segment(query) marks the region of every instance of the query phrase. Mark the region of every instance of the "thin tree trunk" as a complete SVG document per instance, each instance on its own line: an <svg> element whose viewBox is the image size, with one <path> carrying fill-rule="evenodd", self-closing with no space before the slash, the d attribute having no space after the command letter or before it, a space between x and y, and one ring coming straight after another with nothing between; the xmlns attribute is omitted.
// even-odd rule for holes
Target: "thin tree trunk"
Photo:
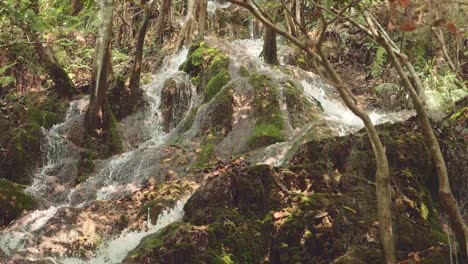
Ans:
<svg viewBox="0 0 468 264"><path fill-rule="evenodd" d="M194 20L195 6L196 3L195 0L188 0L188 8L185 20L178 37L176 44L176 50L181 50L184 45L188 45L190 42L192 37L191 34Z"/></svg>
<svg viewBox="0 0 468 264"><path fill-rule="evenodd" d="M297 22L302 24L301 19L302 19L301 16L301 0L296 0L295 3L295 14L296 20Z"/></svg>
<svg viewBox="0 0 468 264"><path fill-rule="evenodd" d="M60 97L70 97L75 91L75 86L73 82L63 67L58 61L55 55L52 50L47 44L42 37L42 33L38 32L34 30L32 25L23 21L12 20L12 23L17 25L30 39L34 44L37 55L38 55L41 66L47 71L49 76L53 81L55 86L54 88L57 92ZM38 0L31 1L31 8L37 16L39 14L39 4Z"/></svg>
<svg viewBox="0 0 468 264"><path fill-rule="evenodd" d="M198 26L198 39L202 41L204 40L206 27L207 19L207 0L198 0L199 13Z"/></svg>
<svg viewBox="0 0 468 264"><path fill-rule="evenodd" d="M439 193L439 198L443 207L448 215L453 229L463 255L467 257L468 249L468 229L462 216L456 201L451 190L450 186L448 173L445 161L441 151L440 147L429 120L428 114L422 102L408 77L404 72L393 50L388 43L385 40L383 44L394 66L397 70L399 75L404 82L404 86L412 99L424 139L429 148L433 160L435 165L438 177Z"/></svg>
<svg viewBox="0 0 468 264"><path fill-rule="evenodd" d="M39 33L30 33L29 36L30 38L35 44L36 53L38 54L42 67L47 71L49 76L53 80L55 88L59 96L64 97L70 97L75 91L75 86L73 82L63 67L58 61L50 48L41 37Z"/></svg>
<svg viewBox="0 0 468 264"><path fill-rule="evenodd" d="M371 143L376 161L376 190L380 240L384 250L385 260L387 264L396 264L395 251L395 245L391 217L391 199L390 172L385 149L380 139L379 135L367 113L361 110L355 103L350 95L352 94L350 90L337 74L334 68L328 60L327 56L322 51L321 47L318 47L318 53L322 59L324 68L326 69L334 83L341 97L349 109L362 120L364 124Z"/></svg>
<svg viewBox="0 0 468 264"><path fill-rule="evenodd" d="M276 31L272 28L266 25L265 26L265 30L264 43L263 47L262 56L267 64L279 64L277 56L277 48L276 35Z"/></svg>
<svg viewBox="0 0 468 264"><path fill-rule="evenodd" d="M145 38L147 31L152 10L155 0L151 0L147 5L144 10L142 22L138 30L134 58L134 63L130 80L129 84L131 95L130 97L135 99L139 96L140 92L140 80L142 60Z"/></svg>
<svg viewBox="0 0 468 264"><path fill-rule="evenodd" d="M418 85L421 83L417 74L410 70L411 77L416 80L413 84L409 79L397 57L395 49L391 45L387 34L381 34L384 36L379 36L369 14L366 11L366 19L373 33L386 50L394 67L403 81L404 87L411 98L416 111L418 119L424 139L429 148L436 170L438 176L439 192L439 198L443 207L449 216L450 222L461 249L461 253L465 256L468 256L468 229L462 216L456 201L451 190L447 168L441 149L431 125L428 114L421 99L413 85ZM411 64L407 59L405 65ZM401 54L400 58L407 58ZM419 90L423 89L421 86Z"/></svg>
<svg viewBox="0 0 468 264"><path fill-rule="evenodd" d="M158 44L161 43L162 37L167 19L170 18L171 8L171 0L162 0L159 16L157 19L156 24L155 35Z"/></svg>
<svg viewBox="0 0 468 264"><path fill-rule="evenodd" d="M112 74L112 70L110 48L112 31L113 9L113 0L100 0L100 20L99 35L96 41L96 45L93 63L93 68L92 72L91 85L92 88L90 98L90 102L86 117L88 129L93 133L102 128L104 112L106 108L105 104L106 100L106 94L109 84L109 78Z"/></svg>

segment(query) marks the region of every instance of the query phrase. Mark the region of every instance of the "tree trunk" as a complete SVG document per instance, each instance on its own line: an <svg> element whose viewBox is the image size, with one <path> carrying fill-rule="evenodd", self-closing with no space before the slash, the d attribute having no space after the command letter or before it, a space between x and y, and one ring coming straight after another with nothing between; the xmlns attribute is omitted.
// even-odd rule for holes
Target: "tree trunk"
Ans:
<svg viewBox="0 0 468 264"><path fill-rule="evenodd" d="M73 82L65 70L56 59L55 55L50 48L41 37L39 32L28 34L30 38L35 44L36 54L37 52L41 64L48 73L48 74L54 83L55 89L60 97L70 97L75 91L75 87Z"/></svg>
<svg viewBox="0 0 468 264"><path fill-rule="evenodd" d="M155 0L151 0L147 5L144 10L144 14L142 20L142 22L138 30L134 58L134 63L130 80L129 84L131 96L129 97L134 99L138 98L141 92L140 89L140 77L141 73L142 57L144 46L145 38L147 31L152 10Z"/></svg>
<svg viewBox="0 0 468 264"><path fill-rule="evenodd" d="M34 44L37 55L38 55L41 66L47 71L49 76L53 81L55 86L54 88L57 92L60 97L70 97L75 91L75 86L73 82L63 67L58 61L55 55L50 47L46 43L42 37L42 33L35 31L30 23L25 23L24 21L20 21L12 20L12 23L17 25L30 39ZM37 16L39 14L39 4L38 0L31 1L31 8Z"/></svg>
<svg viewBox="0 0 468 264"><path fill-rule="evenodd" d="M113 0L100 0L100 18L99 35L96 41L96 45L93 63L93 66L91 82L91 91L90 102L86 117L88 129L93 133L102 128L103 124L103 117L105 109L106 98L106 94L109 84L109 78L112 74L112 69L110 49L112 31L113 9Z"/></svg>
<svg viewBox="0 0 468 264"><path fill-rule="evenodd" d="M296 0L295 3L295 13L296 21L302 25L301 16L301 0Z"/></svg>
<svg viewBox="0 0 468 264"><path fill-rule="evenodd" d="M449 217L450 224L453 229L463 255L468 257L468 229L462 216L456 201L451 190L448 173L445 161L441 151L440 147L429 120L428 114L422 102L408 77L404 72L393 50L388 43L384 39L383 44L389 55L393 65L397 70L399 75L404 82L404 86L411 98L416 111L418 119L424 139L429 148L433 160L435 165L438 177L439 193L439 198L442 205ZM414 78L419 78L416 76L411 76Z"/></svg>
<svg viewBox="0 0 468 264"><path fill-rule="evenodd" d="M192 36L191 35L194 19L194 15L196 8L196 0L188 0L188 7L187 12L184 23L179 34L176 44L176 50L181 50L184 45L189 45L191 41Z"/></svg>
<svg viewBox="0 0 468 264"><path fill-rule="evenodd" d="M431 125L428 114L420 97L417 91L423 91L422 84L413 66L405 54L403 54L392 45L392 40L384 30L382 26L378 24L377 20L373 19L369 13L365 11L364 15L372 33L382 45L385 49L390 58L392 65L394 66L403 82L405 89L411 98L416 111L418 119L424 139L430 151L436 170L438 176L439 194L439 198L442 205L448 215L451 226L454 231L455 235L460 246L461 252L465 257L468 256L468 229L462 216L456 201L451 190L447 168L441 149ZM400 58L408 69L411 77L415 80L413 85L405 72L398 58ZM378 25L381 35L379 35L374 23Z"/></svg>
<svg viewBox="0 0 468 264"><path fill-rule="evenodd" d="M276 31L272 28L266 25L265 26L265 30L264 43L263 47L262 56L267 64L279 64L277 56Z"/></svg>
<svg viewBox="0 0 468 264"><path fill-rule="evenodd" d="M385 259L385 263L390 264L396 264L395 251L395 245L392 226L391 215L391 202L390 171L386 154L385 149L381 141L378 133L367 113L358 108L350 95L353 94L337 74L334 68L328 60L327 56L323 52L321 47L317 47L319 55L322 59L323 65L333 81L341 97L349 109L362 120L364 124L371 143L376 161L376 190L380 240L384 251Z"/></svg>
<svg viewBox="0 0 468 264"><path fill-rule="evenodd" d="M156 22L155 33L156 42L159 43L157 44L162 43L162 37L167 19L170 15L171 9L171 0L162 0L159 15Z"/></svg>
<svg viewBox="0 0 468 264"><path fill-rule="evenodd" d="M207 0L198 0L199 13L198 24L198 40L199 40L203 41L205 36L205 32L207 16Z"/></svg>

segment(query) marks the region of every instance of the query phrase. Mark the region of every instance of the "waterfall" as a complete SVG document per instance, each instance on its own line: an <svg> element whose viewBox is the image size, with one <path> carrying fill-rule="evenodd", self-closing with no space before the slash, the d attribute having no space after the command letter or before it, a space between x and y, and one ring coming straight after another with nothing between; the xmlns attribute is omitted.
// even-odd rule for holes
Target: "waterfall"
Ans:
<svg viewBox="0 0 468 264"><path fill-rule="evenodd" d="M56 213L65 208L80 208L96 200L105 200L123 196L141 188L139 184L151 176L157 169L152 162L168 135L164 133L160 124L160 93L165 80L178 72L178 68L186 58L188 50L184 49L174 55L166 57L161 68L153 77L154 81L143 87L148 105L145 111L145 125L140 132L150 138L134 150L114 156L107 160L99 171L89 177L87 181L73 188L68 188L62 184L76 166L79 156L77 148L68 139L69 133L76 133L77 128L81 128L87 106L87 99L82 99L71 102L66 114L65 122L55 125L49 130L44 130L44 141L42 147L44 157L44 164L34 176L32 185L27 188L27 192L46 201L50 205L47 209L30 212L25 215L0 232L0 249L8 255L14 254L31 259L44 258L34 254L37 250L28 248L28 242L34 241L34 232L46 226L48 222ZM164 212L155 224L148 223L148 228L143 231L125 231L117 238L109 241L106 248L101 248L95 260L90 262L83 260L79 263L116 263L115 259L122 260L131 249L137 246L142 237L157 231L170 223L179 219L183 216L183 206L186 200L180 200L174 209ZM63 186L64 191L58 195L51 187ZM54 260L58 263L77 263L70 260Z"/></svg>

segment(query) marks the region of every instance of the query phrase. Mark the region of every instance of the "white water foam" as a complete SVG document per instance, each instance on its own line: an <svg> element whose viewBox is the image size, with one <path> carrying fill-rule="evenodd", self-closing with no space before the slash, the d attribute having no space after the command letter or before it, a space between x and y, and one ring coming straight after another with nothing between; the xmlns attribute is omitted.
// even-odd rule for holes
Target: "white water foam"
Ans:
<svg viewBox="0 0 468 264"><path fill-rule="evenodd" d="M59 260L59 263L64 264L83 264L87 263L92 264L108 264L121 263L131 250L136 248L144 237L157 232L163 228L174 222L179 221L183 218L184 213L183 208L189 198L185 198L178 201L175 207L169 210L164 210L159 216L155 224L153 225L150 218L146 223L148 229L137 231L124 230L121 235L107 242L99 248L96 255L90 259L86 260L75 258L71 258Z"/></svg>

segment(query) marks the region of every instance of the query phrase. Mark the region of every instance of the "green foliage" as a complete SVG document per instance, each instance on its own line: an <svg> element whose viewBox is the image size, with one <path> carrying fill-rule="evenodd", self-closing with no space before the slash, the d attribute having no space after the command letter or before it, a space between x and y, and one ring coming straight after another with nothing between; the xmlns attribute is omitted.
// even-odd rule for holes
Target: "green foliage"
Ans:
<svg viewBox="0 0 468 264"><path fill-rule="evenodd" d="M384 48L379 46L377 49L377 51L375 53L374 60L372 65L371 72L372 76L375 78L381 75L383 71L387 53L385 49Z"/></svg>

